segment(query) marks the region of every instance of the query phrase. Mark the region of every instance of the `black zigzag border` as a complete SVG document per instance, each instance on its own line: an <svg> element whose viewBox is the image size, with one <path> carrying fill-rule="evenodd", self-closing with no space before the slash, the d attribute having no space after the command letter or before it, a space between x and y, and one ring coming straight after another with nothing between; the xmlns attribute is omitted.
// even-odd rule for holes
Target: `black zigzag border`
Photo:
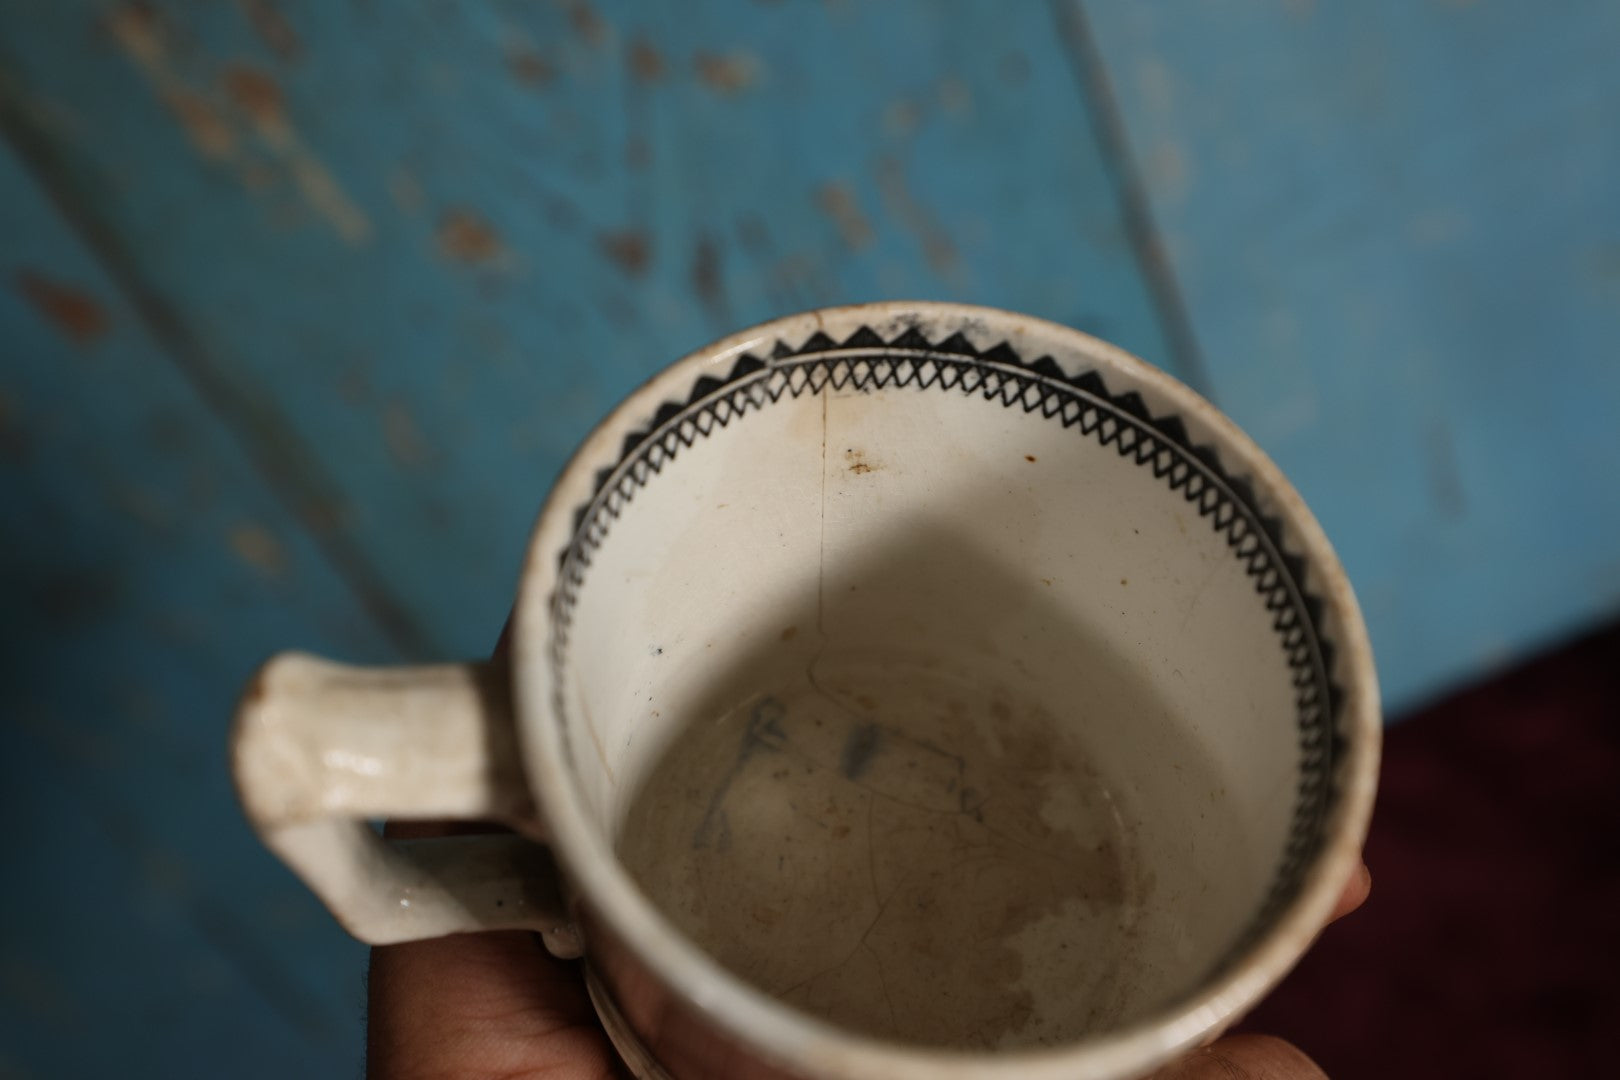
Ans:
<svg viewBox="0 0 1620 1080"><path fill-rule="evenodd" d="M559 554L559 584L553 596L552 665L559 672L566 658L576 600L594 553L634 494L685 448L748 413L788 397L831 390L902 388L953 390L1054 419L1145 467L1193 506L1225 540L1273 614L1273 627L1291 670L1296 697L1300 778L1293 817L1283 854L1259 913L1222 964L1250 945L1298 891L1304 870L1319 843L1321 824L1334 801L1333 763L1342 751L1336 725L1342 694L1332 678L1334 649L1323 630L1323 603L1306 589L1307 562L1285 550L1282 522L1261 512L1249 481L1227 473L1213 448L1193 443L1178 415L1153 417L1137 392L1111 393L1095 370L1069 377L1050 355L1026 361L1006 341L981 350L959 332L933 343L914 325L888 341L864 325L840 342L818 331L796 348L778 340L767 359L744 353L725 378L698 377L685 401L664 402L646 427L626 435L617 463L597 473L593 497L576 511L570 544ZM555 704L561 716L564 706L559 689Z"/></svg>

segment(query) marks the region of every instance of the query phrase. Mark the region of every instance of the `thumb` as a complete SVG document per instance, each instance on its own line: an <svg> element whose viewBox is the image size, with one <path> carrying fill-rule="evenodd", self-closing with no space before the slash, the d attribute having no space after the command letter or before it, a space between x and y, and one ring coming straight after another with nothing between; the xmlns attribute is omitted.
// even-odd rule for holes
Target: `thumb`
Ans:
<svg viewBox="0 0 1620 1080"><path fill-rule="evenodd" d="M1222 1038L1209 1046L1198 1050L1154 1075L1151 1080L1327 1080L1326 1074L1298 1048L1273 1036L1244 1034Z"/></svg>

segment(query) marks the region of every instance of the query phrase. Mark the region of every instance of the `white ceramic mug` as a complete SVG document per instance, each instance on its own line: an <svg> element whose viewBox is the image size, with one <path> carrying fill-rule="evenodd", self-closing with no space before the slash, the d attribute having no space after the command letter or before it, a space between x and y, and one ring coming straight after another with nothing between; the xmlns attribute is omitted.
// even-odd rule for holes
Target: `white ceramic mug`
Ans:
<svg viewBox="0 0 1620 1080"><path fill-rule="evenodd" d="M1363 623L1339 562L1299 497L1253 442L1191 390L1117 349L1066 327L997 310L931 303L884 303L807 312L744 331L679 361L631 395L586 440L553 488L535 528L514 609L510 657L499 662L372 671L288 653L269 662L247 689L237 718L233 765L246 812L263 838L360 939L378 944L487 928L534 928L560 956L584 956L594 1002L616 1044L637 1075L927 1080L1138 1076L1220 1032L1253 1005L1304 953L1355 869L1372 805L1380 738L1376 682ZM702 754L731 755L701 820L632 805L661 760L703 763ZM385 843L365 822L382 816L504 821L515 834ZM740 744L694 751L677 737L738 709L755 710ZM632 874L620 856L640 835L672 858L662 875ZM736 929L702 949L678 929L696 919ZM775 828L783 841L827 843L809 856L770 858ZM716 899L693 875L741 873ZM698 892L650 899L637 880Z"/></svg>

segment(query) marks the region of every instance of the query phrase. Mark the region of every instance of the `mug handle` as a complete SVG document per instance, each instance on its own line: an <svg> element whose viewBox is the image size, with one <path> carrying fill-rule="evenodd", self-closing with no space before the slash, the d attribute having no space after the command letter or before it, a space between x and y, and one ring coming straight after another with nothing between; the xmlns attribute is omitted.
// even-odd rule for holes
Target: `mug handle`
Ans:
<svg viewBox="0 0 1620 1080"><path fill-rule="evenodd" d="M264 843L294 871L354 937L371 944L386 944L481 930L528 929L541 933L550 952L567 958L580 955L580 940L567 912L557 868L546 848L520 834L468 835L416 840L385 840L368 823L381 818L450 819L496 822L533 834L539 827L518 757L505 661L388 668L354 667L299 653L283 653L269 660L248 684L237 710L232 739L232 769L244 812Z"/></svg>

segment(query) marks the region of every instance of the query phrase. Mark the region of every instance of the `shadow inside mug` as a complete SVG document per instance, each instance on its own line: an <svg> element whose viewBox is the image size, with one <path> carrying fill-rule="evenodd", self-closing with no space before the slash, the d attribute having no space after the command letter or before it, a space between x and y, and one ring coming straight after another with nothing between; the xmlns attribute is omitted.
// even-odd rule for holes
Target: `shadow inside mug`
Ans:
<svg viewBox="0 0 1620 1080"><path fill-rule="evenodd" d="M1221 813L1226 780L1199 744L1200 732L1163 700L1154 675L1118 638L1119 597L1083 598L975 541L941 514L887 520L849 559L817 565L750 605L749 645L702 673L705 691L667 730L618 792L618 855L662 916L730 973L765 994L842 1029L905 1045L985 1051L1060 1045L1144 1019L1193 993L1224 957L1258 904L1276 860L1253 857L1237 817ZM627 1015L674 1071L739 1067L735 1049L660 988L620 947L592 952ZM957 495L979 515L1038 514L1026 490L1008 486ZM607 927L591 924L587 937L612 939ZM1184 612L1166 609L1162 619L1172 627Z"/></svg>

